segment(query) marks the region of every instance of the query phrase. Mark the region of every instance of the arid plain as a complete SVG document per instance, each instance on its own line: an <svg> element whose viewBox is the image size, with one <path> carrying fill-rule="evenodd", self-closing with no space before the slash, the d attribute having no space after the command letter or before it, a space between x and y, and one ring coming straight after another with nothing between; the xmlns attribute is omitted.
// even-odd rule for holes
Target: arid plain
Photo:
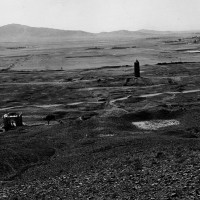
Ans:
<svg viewBox="0 0 200 200"><path fill-rule="evenodd" d="M5 199L123 199L200 199L199 180L200 138L200 129L199 124L200 114L200 33L151 33L143 31L143 37L136 37L128 36L123 32L114 37L104 35L100 37L91 37L86 39L45 42L0 42L0 115L11 112L22 112L24 126L5 132L0 132L0 178L1 182L0 198ZM134 75L134 62L137 58L140 62L141 77L136 79ZM49 114L55 116L56 120L51 120L49 126L44 119Z"/></svg>

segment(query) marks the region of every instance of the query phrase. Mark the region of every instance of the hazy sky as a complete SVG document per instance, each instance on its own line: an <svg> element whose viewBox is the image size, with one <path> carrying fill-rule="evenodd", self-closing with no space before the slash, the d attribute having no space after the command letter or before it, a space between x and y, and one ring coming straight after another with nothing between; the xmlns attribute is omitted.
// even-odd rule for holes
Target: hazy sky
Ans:
<svg viewBox="0 0 200 200"><path fill-rule="evenodd" d="M200 30L200 0L0 0L0 26L12 23L16 23L38 27L46 27L70 30L82 30L92 32L110 31L123 29L132 30L144 29L165 30Z"/></svg>

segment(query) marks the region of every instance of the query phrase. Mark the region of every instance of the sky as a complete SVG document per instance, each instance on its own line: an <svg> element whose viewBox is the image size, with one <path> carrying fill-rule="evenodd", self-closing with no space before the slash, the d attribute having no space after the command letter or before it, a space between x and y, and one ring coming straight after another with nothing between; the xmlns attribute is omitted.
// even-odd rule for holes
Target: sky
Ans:
<svg viewBox="0 0 200 200"><path fill-rule="evenodd" d="M80 30L97 33L95 32L122 30L129 30L133 31L141 29L178 31L189 30L200 30L200 0L0 0L0 26L13 23L26 25L36 27L45 27L68 30Z"/></svg>

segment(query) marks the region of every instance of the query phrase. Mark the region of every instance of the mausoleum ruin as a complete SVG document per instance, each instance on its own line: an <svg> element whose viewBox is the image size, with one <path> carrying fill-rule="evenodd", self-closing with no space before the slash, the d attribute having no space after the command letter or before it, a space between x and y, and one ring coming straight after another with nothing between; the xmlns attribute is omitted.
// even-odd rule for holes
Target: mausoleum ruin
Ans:
<svg viewBox="0 0 200 200"><path fill-rule="evenodd" d="M9 114L4 114L2 118L3 118L3 122L5 131L7 131L14 128L19 126L23 126L22 115L22 113L7 113Z"/></svg>

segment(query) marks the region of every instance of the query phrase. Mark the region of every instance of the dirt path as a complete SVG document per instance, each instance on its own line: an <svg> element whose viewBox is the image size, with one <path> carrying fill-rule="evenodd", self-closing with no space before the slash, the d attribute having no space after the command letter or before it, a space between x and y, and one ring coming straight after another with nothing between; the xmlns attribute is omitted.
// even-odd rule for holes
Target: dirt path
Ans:
<svg viewBox="0 0 200 200"><path fill-rule="evenodd" d="M136 97L150 98L152 97L159 96L164 94L168 94L172 96L163 97L163 101L171 100L175 98L176 94L181 94L195 93L200 92L200 89L195 89L193 90L187 90L180 92L171 92L155 93L145 94L137 96ZM131 97L131 95L127 95L129 96L122 97L115 99L109 101L108 104L113 107L118 108L119 108L116 104L114 104L118 101L122 101L127 99ZM50 108L55 107L64 106L64 104L51 104L45 105L46 104L42 105L26 105L32 107L46 108ZM71 103L65 104L70 106L73 105L90 104L101 104L106 102L75 102ZM0 111L4 111L19 108L23 108L27 106L25 105L23 106L18 106L8 107L0 108ZM121 109L127 112L125 109L120 108L120 110Z"/></svg>
<svg viewBox="0 0 200 200"><path fill-rule="evenodd" d="M94 90L109 89L123 89L123 90L135 88L148 88L157 87L165 85L166 84L160 84L156 85L144 86L115 86L111 87L113 86L109 87L110 86L106 87L97 87L83 88L79 89L79 91L90 91Z"/></svg>
<svg viewBox="0 0 200 200"><path fill-rule="evenodd" d="M151 98L149 97L159 96L163 94L169 94L172 96L164 97L163 100L165 101L170 100L175 98L176 94L179 94L184 93L182 94L193 93L200 92L200 89L197 89L193 90L186 90L182 92L172 92L168 91L170 92L157 93L145 94L137 96L138 97ZM119 108L115 103L115 102L120 101L126 100L127 99L131 97L131 95L128 95L128 96L120 98L115 99L110 101L109 104L110 105L114 107ZM124 108L123 110L127 112ZM147 106L146 104L145 108Z"/></svg>

